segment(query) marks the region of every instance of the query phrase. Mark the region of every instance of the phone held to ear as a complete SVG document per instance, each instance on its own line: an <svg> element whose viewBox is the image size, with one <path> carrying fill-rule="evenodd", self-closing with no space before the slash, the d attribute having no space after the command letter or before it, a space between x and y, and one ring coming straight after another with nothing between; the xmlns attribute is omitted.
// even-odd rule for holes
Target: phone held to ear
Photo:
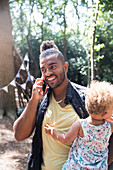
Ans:
<svg viewBox="0 0 113 170"><path fill-rule="evenodd" d="M39 84L41 80L42 81L43 81L43 84L42 89L44 93L46 92L47 88L47 84L44 80L41 79L43 78L39 79L41 78L37 78L35 82L36 84L40 86Z"/></svg>
<svg viewBox="0 0 113 170"><path fill-rule="evenodd" d="M45 92L47 84L44 80L43 87L43 92Z"/></svg>

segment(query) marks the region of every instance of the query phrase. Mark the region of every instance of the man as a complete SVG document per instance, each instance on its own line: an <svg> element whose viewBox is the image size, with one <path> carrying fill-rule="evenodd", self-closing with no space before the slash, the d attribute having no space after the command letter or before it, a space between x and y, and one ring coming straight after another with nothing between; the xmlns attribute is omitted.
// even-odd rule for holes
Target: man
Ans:
<svg viewBox="0 0 113 170"><path fill-rule="evenodd" d="M49 135L45 133L44 129L44 125L48 123L60 132L63 133L67 132L74 121L80 118L84 118L88 115L85 109L84 104L84 93L86 88L73 83L69 81L67 77L68 67L68 63L64 61L64 57L60 51L52 46L53 48L48 49L42 52L40 56L40 67L43 78L37 79L32 91L32 96L27 106L19 118L15 121L14 126L14 132L15 138L19 141L23 140L29 137L35 129L35 133L33 139L32 148L28 164L28 170L61 170L63 165L67 158L71 145L66 145L62 144L49 136ZM43 87L45 83L48 85L44 91Z"/></svg>

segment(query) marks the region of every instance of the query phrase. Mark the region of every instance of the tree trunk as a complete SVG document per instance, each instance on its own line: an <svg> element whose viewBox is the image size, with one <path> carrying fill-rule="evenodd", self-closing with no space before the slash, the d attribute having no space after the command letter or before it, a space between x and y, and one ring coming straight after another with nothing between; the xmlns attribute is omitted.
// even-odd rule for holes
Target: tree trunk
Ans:
<svg viewBox="0 0 113 170"><path fill-rule="evenodd" d="M64 41L63 39L64 43L63 41L64 45L64 56L66 60L66 56L67 46L66 33L67 24L66 23L66 15L65 17L66 10L65 12L66 9L67 1L65 1L64 10L63 18L64 22Z"/></svg>
<svg viewBox="0 0 113 170"><path fill-rule="evenodd" d="M94 80L95 78L94 64L94 47L95 41L96 29L96 25L98 13L99 6L99 2L97 2L95 12L95 17L93 23L94 21L93 31L92 38L91 51L91 80Z"/></svg>
<svg viewBox="0 0 113 170"><path fill-rule="evenodd" d="M10 85L10 83L14 78L15 77L14 72L14 62L12 46L13 47L12 29L11 19L10 14L8 0L0 0L0 118L2 118L4 116L8 116L14 119L16 116L16 105L15 98L14 87ZM8 93L4 91L3 90L2 88L4 87L7 86L8 88Z"/></svg>
<svg viewBox="0 0 113 170"><path fill-rule="evenodd" d="M29 39L29 35L27 35L27 40L30 54L30 58L31 58L34 64L34 73L36 79L39 75L39 70L37 62L36 62L32 52L32 39Z"/></svg>
<svg viewBox="0 0 113 170"><path fill-rule="evenodd" d="M90 54L87 53L88 57L88 87L90 87L91 80L90 77L91 77L90 72L90 64L91 66L90 59Z"/></svg>

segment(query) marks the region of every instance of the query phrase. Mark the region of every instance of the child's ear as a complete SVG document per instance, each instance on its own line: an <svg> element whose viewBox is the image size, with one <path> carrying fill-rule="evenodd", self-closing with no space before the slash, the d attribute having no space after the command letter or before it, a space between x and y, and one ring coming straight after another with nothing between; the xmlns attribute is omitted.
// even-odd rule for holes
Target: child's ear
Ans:
<svg viewBox="0 0 113 170"><path fill-rule="evenodd" d="M113 121L113 117L112 117L106 120L110 121Z"/></svg>
<svg viewBox="0 0 113 170"><path fill-rule="evenodd" d="M103 119L106 119L107 117L107 112L106 112L102 114Z"/></svg>

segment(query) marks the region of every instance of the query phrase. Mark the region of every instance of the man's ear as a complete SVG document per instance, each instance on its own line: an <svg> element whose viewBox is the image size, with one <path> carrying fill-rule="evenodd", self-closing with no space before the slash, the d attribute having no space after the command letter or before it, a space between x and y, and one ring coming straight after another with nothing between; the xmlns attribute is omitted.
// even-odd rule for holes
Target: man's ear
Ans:
<svg viewBox="0 0 113 170"><path fill-rule="evenodd" d="M67 74L68 70L68 66L69 66L68 62L65 62L64 64L64 68Z"/></svg>

